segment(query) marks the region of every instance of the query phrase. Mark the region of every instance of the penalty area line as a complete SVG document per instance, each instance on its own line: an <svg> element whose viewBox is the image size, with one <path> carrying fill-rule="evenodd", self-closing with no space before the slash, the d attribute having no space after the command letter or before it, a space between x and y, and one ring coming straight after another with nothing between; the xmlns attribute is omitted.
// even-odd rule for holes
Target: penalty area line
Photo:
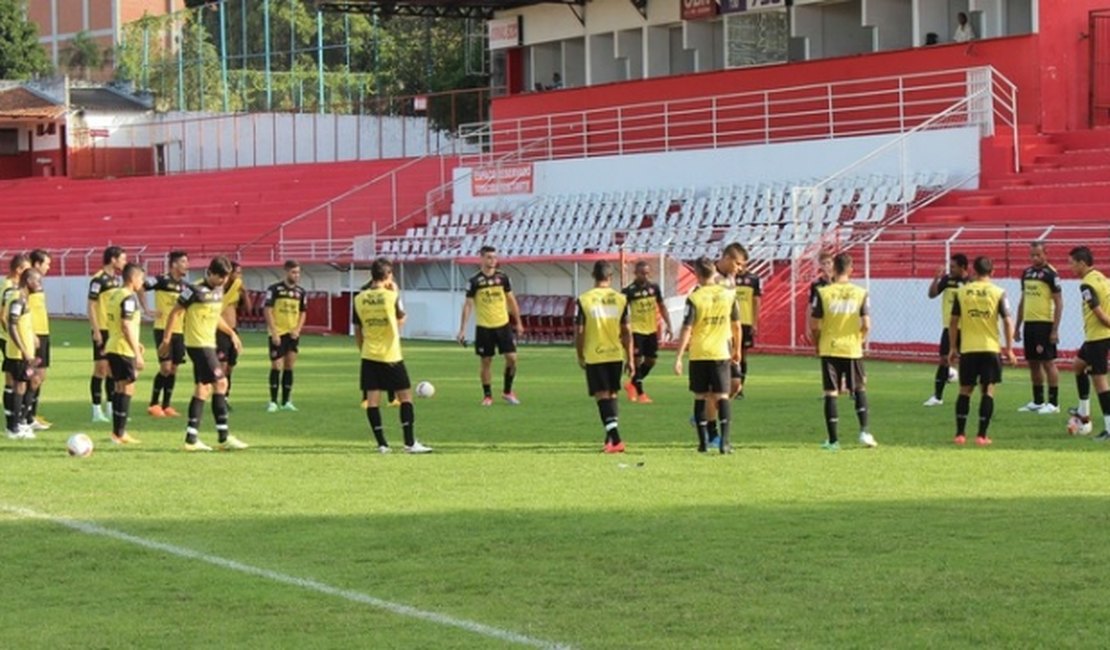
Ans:
<svg viewBox="0 0 1110 650"><path fill-rule="evenodd" d="M371 595L330 585L314 580L282 573L175 545L141 537L90 522L55 516L22 507L0 504L0 511L25 519L43 520L84 534L108 538L185 559L204 563L248 575L365 605L397 615L455 628L492 639L522 646L555 650L569 650L571 646L556 642L537 638L480 623L378 598Z"/></svg>

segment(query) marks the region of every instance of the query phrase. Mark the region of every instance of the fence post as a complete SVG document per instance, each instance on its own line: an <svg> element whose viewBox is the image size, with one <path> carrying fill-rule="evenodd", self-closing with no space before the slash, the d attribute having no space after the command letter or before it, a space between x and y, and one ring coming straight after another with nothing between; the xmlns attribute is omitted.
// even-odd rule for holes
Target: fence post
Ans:
<svg viewBox="0 0 1110 650"><path fill-rule="evenodd" d="M398 208L397 185L397 177L395 171L390 174L391 180L392 213L392 218L393 226L396 227L398 220Z"/></svg>

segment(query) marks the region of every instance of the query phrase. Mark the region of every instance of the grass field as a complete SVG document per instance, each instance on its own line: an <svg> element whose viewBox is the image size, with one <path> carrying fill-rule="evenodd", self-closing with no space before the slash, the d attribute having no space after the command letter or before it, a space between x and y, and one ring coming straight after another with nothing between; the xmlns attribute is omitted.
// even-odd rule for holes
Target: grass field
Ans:
<svg viewBox="0 0 1110 650"><path fill-rule="evenodd" d="M417 402L417 437L437 450L428 456L375 454L357 392L357 354L350 339L306 338L296 376L297 413L267 414L265 338L248 334L232 397L232 432L253 445L246 453L187 454L179 451L184 423L145 416L151 372L140 380L131 428L141 447L112 448L106 424L88 424L89 351L83 324L57 323L54 334L55 358L40 410L57 425L34 442L0 441L0 647L480 648L546 644L585 648L890 647L1105 647L1110 629L1103 607L1110 598L1108 449L1090 440L1063 435L1065 417L1017 414L1030 395L1026 371L1010 371L999 393L991 449L952 446L954 388L939 409L920 407L931 388L932 367L873 362L868 365L875 451L855 447L850 402L842 402L843 452L820 451L824 436L817 364L812 358L752 357L748 397L735 406L737 454L695 454L685 379L670 375L671 351L648 381L654 405L621 404L621 431L630 449L624 456L603 456L597 413L569 347L525 347L517 385L523 405L481 408L475 356L457 345L410 343L406 349L411 375L436 382L437 396ZM99 448L87 460L66 457L63 440L79 429L91 433ZM396 409L386 409L387 436L400 449ZM186 405L191 371L186 365L174 402ZM1061 394L1065 406L1074 403L1074 384L1065 373ZM214 443L212 417L206 412L201 438Z"/></svg>

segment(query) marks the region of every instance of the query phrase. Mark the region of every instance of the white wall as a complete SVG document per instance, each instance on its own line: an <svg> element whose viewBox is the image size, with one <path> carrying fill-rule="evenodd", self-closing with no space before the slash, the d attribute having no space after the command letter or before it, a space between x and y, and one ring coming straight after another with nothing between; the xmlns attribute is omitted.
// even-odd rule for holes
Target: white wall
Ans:
<svg viewBox="0 0 1110 650"><path fill-rule="evenodd" d="M862 0L863 24L873 27L874 46L876 50L887 50L913 47L913 12L911 0Z"/></svg>

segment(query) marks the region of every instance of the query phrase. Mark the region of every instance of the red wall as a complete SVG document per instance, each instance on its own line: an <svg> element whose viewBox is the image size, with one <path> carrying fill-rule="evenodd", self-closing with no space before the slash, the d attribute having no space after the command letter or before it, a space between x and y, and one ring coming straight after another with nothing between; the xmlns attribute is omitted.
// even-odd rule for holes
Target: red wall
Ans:
<svg viewBox="0 0 1110 650"><path fill-rule="evenodd" d="M9 156L0 156L0 179L24 178L31 175L31 156L30 152L21 152L17 155Z"/></svg>
<svg viewBox="0 0 1110 650"><path fill-rule="evenodd" d="M90 147L70 150L69 169L69 176L73 178L94 178L154 175L154 155L151 148L137 147L133 148L123 147Z"/></svg>
<svg viewBox="0 0 1110 650"><path fill-rule="evenodd" d="M1044 99L1043 113L1041 121L1042 131L1054 132L1089 128L1090 46L1088 35L1090 10L1110 8L1108 0L1040 0L1040 43L1039 48L1041 87Z"/></svg>

